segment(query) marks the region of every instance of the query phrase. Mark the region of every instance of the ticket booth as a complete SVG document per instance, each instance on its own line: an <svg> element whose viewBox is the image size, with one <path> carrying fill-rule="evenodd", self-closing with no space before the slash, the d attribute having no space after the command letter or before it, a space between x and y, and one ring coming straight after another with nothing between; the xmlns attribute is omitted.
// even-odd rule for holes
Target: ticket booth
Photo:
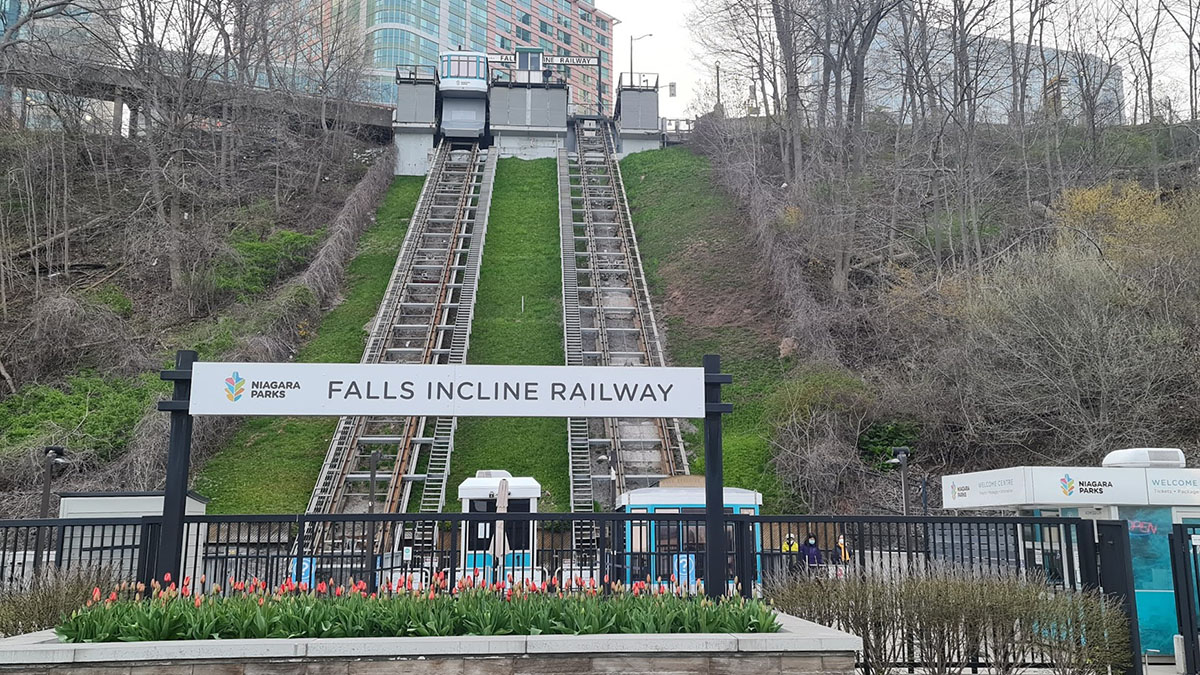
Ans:
<svg viewBox="0 0 1200 675"><path fill-rule="evenodd" d="M509 520L499 517L495 520L470 520L462 527L460 544L462 569L468 573L478 570L482 578L489 583L505 579L510 574L516 579L528 579L540 584L543 575L536 561L537 520L524 518ZM536 514L541 492L540 483L531 477L514 477L504 470L482 470L459 484L458 493L463 514Z"/></svg>
<svg viewBox="0 0 1200 675"><path fill-rule="evenodd" d="M1200 522L1200 469L1186 468L1182 451L1170 448L1136 448L1110 452L1101 467L1025 466L943 476L942 481L943 507L952 510L1002 510L1030 516L1085 518L1095 520L1125 520L1129 524L1136 602L1143 651L1166 655L1174 653L1173 638L1177 629L1168 538L1172 524Z"/></svg>

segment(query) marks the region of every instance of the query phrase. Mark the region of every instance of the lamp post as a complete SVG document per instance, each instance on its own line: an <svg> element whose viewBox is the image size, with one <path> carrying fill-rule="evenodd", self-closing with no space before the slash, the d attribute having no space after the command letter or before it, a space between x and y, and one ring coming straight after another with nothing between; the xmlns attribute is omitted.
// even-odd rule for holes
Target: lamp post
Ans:
<svg viewBox="0 0 1200 675"><path fill-rule="evenodd" d="M715 65L716 67L716 91L717 107L720 108L721 104L721 98L720 75L720 63L718 60Z"/></svg>
<svg viewBox="0 0 1200 675"><path fill-rule="evenodd" d="M911 449L907 447L891 447L891 451L894 457L886 463L899 465L901 476L902 504L902 514L907 517L909 513L907 482L907 470L909 457L911 453Z"/></svg>
<svg viewBox="0 0 1200 675"><path fill-rule="evenodd" d="M66 463L64 447L58 446L47 446L44 450L43 486L39 514L39 519L47 519L49 515L49 509L51 489L51 481L54 465ZM35 570L39 568L42 562L42 551L44 539L43 526L39 525L36 530L34 558L33 565Z"/></svg>
<svg viewBox="0 0 1200 675"><path fill-rule="evenodd" d="M649 33L636 37L630 36L630 86L634 86L634 71L633 58L634 42L647 37L652 37L653 33Z"/></svg>

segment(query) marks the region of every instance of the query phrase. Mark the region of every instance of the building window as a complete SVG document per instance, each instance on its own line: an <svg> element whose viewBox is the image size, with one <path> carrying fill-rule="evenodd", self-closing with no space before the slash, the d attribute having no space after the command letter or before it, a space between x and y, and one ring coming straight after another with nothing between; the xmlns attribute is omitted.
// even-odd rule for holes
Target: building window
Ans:
<svg viewBox="0 0 1200 675"><path fill-rule="evenodd" d="M557 36L560 41L567 45L572 44L572 36L568 33L562 30L557 30Z"/></svg>
<svg viewBox="0 0 1200 675"><path fill-rule="evenodd" d="M516 30L516 38L524 43L532 43L532 34L528 29L517 27Z"/></svg>
<svg viewBox="0 0 1200 675"><path fill-rule="evenodd" d="M497 35L497 41L496 43L499 48L506 51L512 50L515 47L511 39L502 35Z"/></svg>
<svg viewBox="0 0 1200 675"><path fill-rule="evenodd" d="M607 36L602 34L597 34L597 40L600 45L605 47L609 46L609 40Z"/></svg>
<svg viewBox="0 0 1200 675"><path fill-rule="evenodd" d="M593 21L593 15L585 9L581 7L579 10L579 18L583 21L590 23Z"/></svg>
<svg viewBox="0 0 1200 675"><path fill-rule="evenodd" d="M555 29L549 24L545 21L539 21L539 28L542 33L550 36L554 35Z"/></svg>
<svg viewBox="0 0 1200 675"><path fill-rule="evenodd" d="M503 0L497 0L497 12L502 15L508 16L513 14L513 10L511 6Z"/></svg>
<svg viewBox="0 0 1200 675"><path fill-rule="evenodd" d="M597 18L596 23L599 29L606 32L610 30L609 24L608 20Z"/></svg>
<svg viewBox="0 0 1200 675"><path fill-rule="evenodd" d="M497 16L496 21L497 29L502 32L507 33L512 33L514 29L513 24L505 19L498 17Z"/></svg>

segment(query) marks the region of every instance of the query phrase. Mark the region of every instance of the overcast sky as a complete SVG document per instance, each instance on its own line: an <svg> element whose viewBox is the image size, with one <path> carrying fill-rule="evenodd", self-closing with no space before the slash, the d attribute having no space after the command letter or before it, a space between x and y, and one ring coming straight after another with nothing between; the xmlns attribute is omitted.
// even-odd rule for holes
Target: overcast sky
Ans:
<svg viewBox="0 0 1200 675"><path fill-rule="evenodd" d="M614 85L621 72L628 72L630 65L630 37L653 33L652 37L640 39L634 45L634 69L638 72L656 72L661 76L660 116L667 118L693 117L696 112L691 109L699 89L707 83L710 89L714 76L712 69L698 61L697 51L687 27L687 15L694 11L694 0L595 0L596 6L620 20L614 29ZM1175 26L1164 18L1162 47L1159 51L1156 94L1169 94L1186 106L1187 96L1181 89L1181 83L1186 82L1185 49L1175 36ZM668 82L677 82L677 98L668 98ZM1130 83L1126 82L1127 104L1131 105L1128 94ZM1127 78L1129 71L1127 64L1122 64Z"/></svg>
<svg viewBox="0 0 1200 675"><path fill-rule="evenodd" d="M687 16L693 9L693 0L595 0L596 7L617 18L621 22L614 27L614 85L621 72L628 73L630 65L630 38L650 33L654 35L638 40L634 45L634 71L639 72L655 72L659 74L661 90L660 115L667 118L690 117L687 110L701 81L712 76L696 61L696 52L687 27ZM677 82L677 98L668 98L668 82Z"/></svg>

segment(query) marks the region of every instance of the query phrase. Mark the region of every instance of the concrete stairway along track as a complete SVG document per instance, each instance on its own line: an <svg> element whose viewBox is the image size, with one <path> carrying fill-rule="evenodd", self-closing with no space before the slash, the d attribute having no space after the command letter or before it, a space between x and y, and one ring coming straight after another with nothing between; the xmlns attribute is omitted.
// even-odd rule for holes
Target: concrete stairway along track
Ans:
<svg viewBox="0 0 1200 675"><path fill-rule="evenodd" d="M619 167L615 159L611 125L604 120L580 119L575 122L576 153L559 150L558 160L563 282L564 348L568 366L665 366L659 334L645 281ZM596 501L610 507L622 491L656 485L664 477L689 472L677 420L618 418L592 419L573 418L568 421L572 511L593 511ZM586 532L576 532L577 539L588 537Z"/></svg>
<svg viewBox="0 0 1200 675"><path fill-rule="evenodd" d="M444 141L437 151L371 331L361 363L465 364L496 165L496 154L481 150L478 145L452 147ZM444 508L456 420L450 417L341 417L307 510L314 514L368 513L371 491L371 455L377 450L380 454L376 469L375 512L404 512L416 507L423 513L438 513ZM378 533L382 545L395 550L406 543L432 542L435 532L429 531ZM316 529L308 538L319 548L344 545L337 536ZM419 495L413 495L415 483L420 483Z"/></svg>

